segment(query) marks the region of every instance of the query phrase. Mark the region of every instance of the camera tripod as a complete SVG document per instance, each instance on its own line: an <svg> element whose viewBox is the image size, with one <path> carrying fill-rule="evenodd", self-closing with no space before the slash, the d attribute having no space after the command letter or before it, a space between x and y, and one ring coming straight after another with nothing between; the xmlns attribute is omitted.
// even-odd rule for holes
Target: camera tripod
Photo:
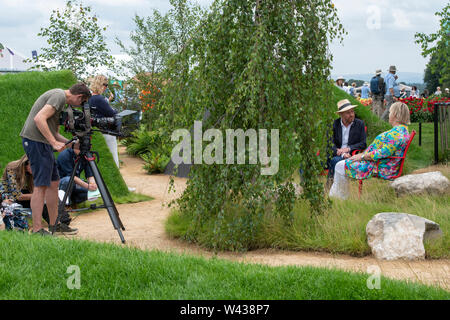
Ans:
<svg viewBox="0 0 450 320"><path fill-rule="evenodd" d="M104 203L102 206L97 206L97 208L106 208L110 217L112 224L118 233L122 243L126 243L121 230L126 230L125 229L119 217L119 214L95 161L94 153L99 158L97 151L91 151L91 134L85 134L87 135L77 136L80 143L80 152L75 161L75 165L70 178L63 200L59 203L58 210L58 215L55 223L55 227L60 220L67 200L71 195L73 190L76 173L80 167L82 163L84 164L88 163L92 171L96 183ZM75 140L75 138L71 140L71 142Z"/></svg>

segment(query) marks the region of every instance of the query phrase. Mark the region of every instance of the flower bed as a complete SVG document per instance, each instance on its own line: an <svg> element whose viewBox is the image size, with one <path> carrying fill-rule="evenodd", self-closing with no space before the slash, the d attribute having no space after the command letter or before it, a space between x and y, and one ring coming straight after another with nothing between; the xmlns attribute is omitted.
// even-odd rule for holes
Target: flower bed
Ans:
<svg viewBox="0 0 450 320"><path fill-rule="evenodd" d="M399 100L409 106L411 118L411 122L433 122L434 105L439 102L450 102L450 98L433 96L428 98L417 98L411 97L403 99Z"/></svg>
<svg viewBox="0 0 450 320"><path fill-rule="evenodd" d="M358 98L359 101L362 105L367 106L371 106L372 104L372 98L364 99Z"/></svg>

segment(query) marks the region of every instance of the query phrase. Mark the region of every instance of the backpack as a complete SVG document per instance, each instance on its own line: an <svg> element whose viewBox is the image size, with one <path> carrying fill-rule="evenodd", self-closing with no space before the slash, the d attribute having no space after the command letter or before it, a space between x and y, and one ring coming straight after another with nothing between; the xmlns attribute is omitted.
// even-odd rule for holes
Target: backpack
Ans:
<svg viewBox="0 0 450 320"><path fill-rule="evenodd" d="M373 94L378 95L382 94L383 96L386 92L385 83L383 78L381 77L375 76L371 79L370 84L370 89L372 93Z"/></svg>

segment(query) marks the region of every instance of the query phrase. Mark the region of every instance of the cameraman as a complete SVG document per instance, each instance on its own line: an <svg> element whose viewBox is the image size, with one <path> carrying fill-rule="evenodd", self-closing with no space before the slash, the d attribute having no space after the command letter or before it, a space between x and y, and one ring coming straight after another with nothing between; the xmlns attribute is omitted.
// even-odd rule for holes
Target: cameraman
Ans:
<svg viewBox="0 0 450 320"><path fill-rule="evenodd" d="M90 107L95 108L95 117L113 117L116 115L117 111L110 106L107 98L102 95L108 87L108 79L103 75L96 75L93 79L90 85L90 88L92 92L92 96L89 100ZM107 145L109 149L112 154L117 167L119 168L118 148L117 143L117 138L114 136L106 134L103 134Z"/></svg>
<svg viewBox="0 0 450 320"><path fill-rule="evenodd" d="M33 173L34 190L31 199L31 203L33 226L32 232L43 235L50 235L50 233L43 228L41 223L43 206L45 200L49 213L50 218L49 231L55 231L59 228L59 232L71 232L74 230L65 225L61 224L54 226L58 213L58 194L59 176L53 150L59 152L63 151L68 140L59 133L59 117L66 104L78 106L83 104L88 100L91 95L88 87L82 83L77 83L67 90L59 89L53 89L46 92L39 97L35 102L29 114L20 134L25 152L30 162L31 170ZM67 230L61 230L67 227Z"/></svg>

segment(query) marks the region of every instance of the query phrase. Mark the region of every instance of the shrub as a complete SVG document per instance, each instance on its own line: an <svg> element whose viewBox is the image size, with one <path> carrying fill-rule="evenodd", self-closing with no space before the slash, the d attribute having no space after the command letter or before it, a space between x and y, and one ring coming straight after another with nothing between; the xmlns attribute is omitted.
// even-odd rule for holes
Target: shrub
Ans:
<svg viewBox="0 0 450 320"><path fill-rule="evenodd" d="M149 153L141 155L141 158L147 163L144 165L144 169L150 174L155 173L163 173L165 168L168 163L170 159L166 154L162 154L154 151L150 151Z"/></svg>

